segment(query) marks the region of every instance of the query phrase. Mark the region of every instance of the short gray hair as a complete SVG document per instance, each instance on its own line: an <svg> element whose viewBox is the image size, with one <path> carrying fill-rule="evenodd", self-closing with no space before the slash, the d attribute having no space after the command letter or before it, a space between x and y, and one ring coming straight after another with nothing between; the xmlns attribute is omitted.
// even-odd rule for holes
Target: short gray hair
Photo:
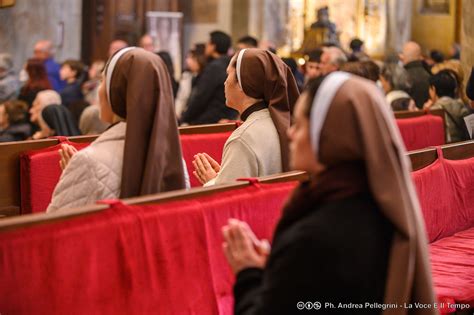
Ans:
<svg viewBox="0 0 474 315"><path fill-rule="evenodd" d="M395 63L390 63L384 65L381 72L381 76L388 82L393 90L401 90L407 92L412 88L412 82L407 72L404 68L399 65Z"/></svg>
<svg viewBox="0 0 474 315"><path fill-rule="evenodd" d="M338 67L342 66L342 65L348 61L347 57L343 51L340 48L336 47L325 47L324 49L323 47L323 52L328 54L330 57L329 62L334 65Z"/></svg>

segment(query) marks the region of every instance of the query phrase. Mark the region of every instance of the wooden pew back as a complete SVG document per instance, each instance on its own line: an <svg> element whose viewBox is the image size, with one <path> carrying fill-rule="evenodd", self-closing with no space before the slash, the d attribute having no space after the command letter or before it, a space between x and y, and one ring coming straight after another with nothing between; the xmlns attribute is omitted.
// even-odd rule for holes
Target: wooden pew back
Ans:
<svg viewBox="0 0 474 315"><path fill-rule="evenodd" d="M16 142L0 143L0 217L20 214L21 201L20 182L20 167L19 156L24 152L48 148L59 144L59 140L54 138L41 140L32 140ZM228 123L224 124L219 124L181 127L179 129L180 134L184 135L197 134L205 134L227 132L235 130L239 124L236 123ZM79 136L66 138L70 141L78 143L91 143L99 136L95 135L93 136Z"/></svg>

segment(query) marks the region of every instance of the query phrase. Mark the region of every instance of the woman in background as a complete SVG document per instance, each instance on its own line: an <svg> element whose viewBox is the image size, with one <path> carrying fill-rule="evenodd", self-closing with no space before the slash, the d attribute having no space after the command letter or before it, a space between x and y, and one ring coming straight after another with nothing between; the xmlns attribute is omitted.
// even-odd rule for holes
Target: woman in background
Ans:
<svg viewBox="0 0 474 315"><path fill-rule="evenodd" d="M196 44L196 47L189 52L186 58L186 64L187 70L182 73L181 79L179 83L179 88L176 97L175 101L176 115L179 121L181 115L186 109L188 100L192 92L192 88L195 86L199 79L200 75L204 69L206 65L207 59L204 52L205 50L205 44Z"/></svg>
<svg viewBox="0 0 474 315"><path fill-rule="evenodd" d="M28 78L24 86L21 88L20 93L18 98L28 104L30 109L34 100L39 92L44 90L53 89L48 79L45 67L42 60L38 59L28 59L25 69L28 76Z"/></svg>

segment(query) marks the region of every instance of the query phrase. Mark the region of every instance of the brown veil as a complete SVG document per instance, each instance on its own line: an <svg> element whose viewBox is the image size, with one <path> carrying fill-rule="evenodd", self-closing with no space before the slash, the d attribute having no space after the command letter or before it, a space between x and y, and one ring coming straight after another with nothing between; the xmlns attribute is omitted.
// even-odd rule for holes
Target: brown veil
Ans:
<svg viewBox="0 0 474 315"><path fill-rule="evenodd" d="M290 126L291 116L292 111L299 94L296 82L290 68L276 55L266 50L260 49L244 49L239 52L236 69L238 80L245 94L253 98L264 100L268 107L270 114L279 136L281 151L283 171L289 171L289 141L287 137L287 130Z"/></svg>
<svg viewBox="0 0 474 315"><path fill-rule="evenodd" d="M120 50L109 61L104 72L106 82L108 99L114 113L125 120L127 124L125 142L121 189L121 198L131 197L185 188L185 183L181 149L178 130L174 112L173 95L169 74L163 61L156 55L139 48L132 47Z"/></svg>
<svg viewBox="0 0 474 315"><path fill-rule="evenodd" d="M368 189L376 202L381 212L393 224L394 234L389 259L384 302L400 304L416 302L433 305L431 309L412 308L414 309L390 308L384 310L383 314L437 314L437 310L433 308L435 300L428 254L426 233L420 207L410 173L410 163L392 114L388 110L384 96L372 82L345 73L337 72L330 75L323 80L313 100L310 125L312 142L318 161L325 165L325 170L315 176L311 184L300 188L293 197L295 203L302 205L311 202L313 209L315 203L327 200L338 199L343 195ZM284 225L295 218L293 211L299 211L290 203L282 220Z"/></svg>

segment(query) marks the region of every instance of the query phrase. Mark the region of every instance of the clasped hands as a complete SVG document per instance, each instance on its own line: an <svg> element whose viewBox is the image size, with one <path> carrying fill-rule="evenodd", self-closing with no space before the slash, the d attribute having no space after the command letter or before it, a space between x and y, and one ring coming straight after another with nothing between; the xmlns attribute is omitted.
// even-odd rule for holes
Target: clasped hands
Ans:
<svg viewBox="0 0 474 315"><path fill-rule="evenodd" d="M235 274L247 268L259 268L263 269L266 265L267 259L270 253L270 243L266 240L259 240L255 235L247 223L236 219L229 219L228 224L222 228L222 230L224 241L222 245L225 256Z"/></svg>
<svg viewBox="0 0 474 315"><path fill-rule="evenodd" d="M64 170L73 156L75 154L78 152L76 148L68 144L62 144L61 147L62 148L58 150L60 156L60 160L59 163L62 170L64 171Z"/></svg>
<svg viewBox="0 0 474 315"><path fill-rule="evenodd" d="M199 181L203 185L209 181L215 178L220 170L220 164L216 161L206 153L199 153L194 156L193 165L195 169L193 172L194 175Z"/></svg>

